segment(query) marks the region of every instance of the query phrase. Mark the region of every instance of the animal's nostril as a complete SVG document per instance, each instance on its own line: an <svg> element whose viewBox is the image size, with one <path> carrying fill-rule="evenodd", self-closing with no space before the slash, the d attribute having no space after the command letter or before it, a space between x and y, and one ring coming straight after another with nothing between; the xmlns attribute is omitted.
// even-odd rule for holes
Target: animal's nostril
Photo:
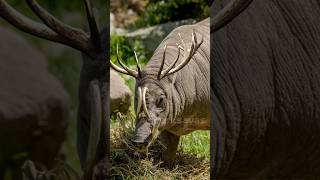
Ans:
<svg viewBox="0 0 320 180"><path fill-rule="evenodd" d="M137 147L147 146L149 141L149 138L142 139L140 138L134 138L132 139L131 140L132 144Z"/></svg>

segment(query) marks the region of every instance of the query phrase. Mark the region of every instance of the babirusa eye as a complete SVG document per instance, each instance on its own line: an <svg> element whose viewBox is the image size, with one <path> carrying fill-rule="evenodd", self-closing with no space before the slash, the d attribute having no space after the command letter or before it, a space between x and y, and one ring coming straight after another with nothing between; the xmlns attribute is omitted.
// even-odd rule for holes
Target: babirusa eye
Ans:
<svg viewBox="0 0 320 180"><path fill-rule="evenodd" d="M163 107L164 98L165 97L161 96L157 99L156 103L157 107Z"/></svg>

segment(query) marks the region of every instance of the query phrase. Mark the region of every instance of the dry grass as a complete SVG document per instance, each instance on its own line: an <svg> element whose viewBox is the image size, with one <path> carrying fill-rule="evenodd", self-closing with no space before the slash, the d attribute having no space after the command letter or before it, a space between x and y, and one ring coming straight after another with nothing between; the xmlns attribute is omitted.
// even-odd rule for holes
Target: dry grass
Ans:
<svg viewBox="0 0 320 180"><path fill-rule="evenodd" d="M132 121L126 121L127 117L121 118L117 118L117 123L114 123L111 130L111 152L112 166L111 170L113 179L131 179L135 180L146 179L163 179L168 180L179 179L202 180L209 179L209 167L210 167L208 158L202 157L197 157L196 155L180 151L178 152L174 168L170 170L162 166L162 163L160 155L164 147L158 140L151 146L146 154L138 153L130 143L130 139L133 133L133 125Z"/></svg>

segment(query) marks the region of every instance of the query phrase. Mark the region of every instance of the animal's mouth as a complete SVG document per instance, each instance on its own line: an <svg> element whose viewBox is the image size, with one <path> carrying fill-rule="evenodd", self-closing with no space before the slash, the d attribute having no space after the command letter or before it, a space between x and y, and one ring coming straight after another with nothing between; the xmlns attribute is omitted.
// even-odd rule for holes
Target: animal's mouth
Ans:
<svg viewBox="0 0 320 180"><path fill-rule="evenodd" d="M151 139L152 133L151 128L151 124L149 122L141 121L141 120L137 123L136 128L136 130L133 137L131 141L134 146L135 147L139 149L145 149L150 141Z"/></svg>
<svg viewBox="0 0 320 180"><path fill-rule="evenodd" d="M136 134L132 140L132 143L135 148L140 151L144 151L146 150L151 139L151 135L150 135L146 138L143 140L139 137L138 138Z"/></svg>
<svg viewBox="0 0 320 180"><path fill-rule="evenodd" d="M140 152L144 152L148 151L148 148L154 143L158 136L159 132L159 123L158 123L154 126L150 124L152 123L146 122L145 122L141 124L138 123L137 126L134 136L131 141L136 150Z"/></svg>

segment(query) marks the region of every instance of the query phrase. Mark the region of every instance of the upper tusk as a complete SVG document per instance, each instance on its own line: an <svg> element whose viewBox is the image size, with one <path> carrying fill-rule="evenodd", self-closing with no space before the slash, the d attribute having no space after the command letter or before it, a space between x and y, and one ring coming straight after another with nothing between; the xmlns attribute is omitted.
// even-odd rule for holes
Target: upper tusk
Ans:
<svg viewBox="0 0 320 180"><path fill-rule="evenodd" d="M141 109L142 101L142 92L141 87L138 87L138 102L136 112L137 114L140 113Z"/></svg>
<svg viewBox="0 0 320 180"><path fill-rule="evenodd" d="M146 114L147 117L150 118L150 115L147 108L146 101L146 93L148 89L149 88L145 87L143 88L142 99L143 109Z"/></svg>

